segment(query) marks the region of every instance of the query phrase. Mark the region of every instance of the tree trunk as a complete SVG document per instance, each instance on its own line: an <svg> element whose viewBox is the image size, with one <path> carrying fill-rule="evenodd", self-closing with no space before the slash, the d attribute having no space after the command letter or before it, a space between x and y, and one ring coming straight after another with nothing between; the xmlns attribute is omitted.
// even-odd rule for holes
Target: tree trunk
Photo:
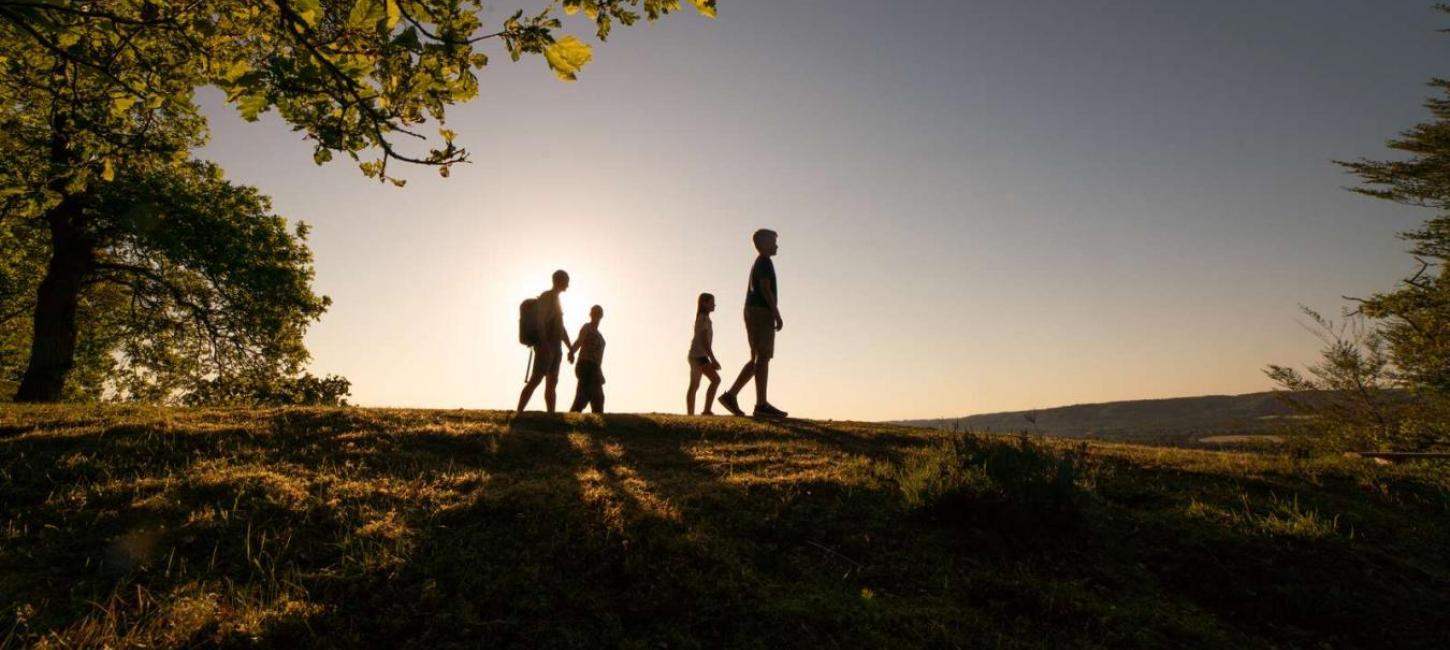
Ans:
<svg viewBox="0 0 1450 650"><path fill-rule="evenodd" d="M68 197L52 208L48 216L52 238L52 250L46 273L39 287L33 321L34 325L30 359L15 398L16 402L55 402L61 399L66 377L73 365L77 336L77 307L85 276L89 272L93 256L92 245L79 225L81 221L79 201L74 197Z"/></svg>

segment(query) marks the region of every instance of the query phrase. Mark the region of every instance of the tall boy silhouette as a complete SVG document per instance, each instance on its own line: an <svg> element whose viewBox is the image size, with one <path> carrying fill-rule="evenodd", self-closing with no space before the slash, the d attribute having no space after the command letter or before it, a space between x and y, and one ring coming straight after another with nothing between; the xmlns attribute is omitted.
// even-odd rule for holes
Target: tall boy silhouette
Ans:
<svg viewBox="0 0 1450 650"><path fill-rule="evenodd" d="M750 358L731 387L719 397L719 402L732 413L738 416L745 415L738 405L737 394L752 378L755 382L756 400L753 412L754 417L773 418L785 418L787 413L770 404L767 398L769 367L774 351L775 333L784 327L778 305L778 285L772 258L778 252L778 233L768 229L759 229L751 238L759 255L751 269L745 304L744 317L750 350Z"/></svg>

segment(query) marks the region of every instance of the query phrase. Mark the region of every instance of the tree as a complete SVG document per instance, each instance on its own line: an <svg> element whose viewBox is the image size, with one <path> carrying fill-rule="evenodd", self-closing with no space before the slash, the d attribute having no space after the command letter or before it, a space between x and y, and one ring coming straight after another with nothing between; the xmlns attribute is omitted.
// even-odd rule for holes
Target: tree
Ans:
<svg viewBox="0 0 1450 650"><path fill-rule="evenodd" d="M1383 322L1383 333L1406 380L1415 388L1450 395L1450 268L1445 265L1450 256L1450 170L1450 81L1437 79L1430 83L1444 94L1426 102L1434 120L1414 126L1387 144L1390 148L1408 154L1405 159L1389 161L1362 160L1340 163L1362 178L1366 187L1354 188L1355 192L1395 202L1438 210L1441 214L1428 220L1422 228L1400 235L1412 244L1410 252L1420 264L1419 270L1392 291L1377 293L1359 302L1364 315Z"/></svg>
<svg viewBox="0 0 1450 650"><path fill-rule="evenodd" d="M589 46L571 36L555 37L561 24L552 7L530 17L518 11L489 33L479 20L480 0L282 0L162 2L155 0L0 0L0 197L8 201L0 219L34 219L48 227L50 252L36 292L28 366L16 394L21 401L58 400L76 352L78 303L93 243L87 240L95 210L83 208L92 184L112 182L122 171L153 179L165 167L186 161L190 150L205 141L205 124L193 99L196 87L216 84L249 121L272 109L314 143L313 159L321 165L340 152L357 162L364 175L403 184L388 172L391 160L433 166L444 176L468 155L444 126L446 107L478 95L476 74L489 60L476 46L489 38L501 41L513 59L539 53L559 77L572 80L592 55ZM564 14L583 13L593 19L598 37L607 38L615 21L629 26L643 16L652 20L679 8L679 0L562 0ZM442 142L420 151L405 150L399 140L431 141L419 129L432 121ZM714 16L714 0L692 0L699 12Z"/></svg>
<svg viewBox="0 0 1450 650"><path fill-rule="evenodd" d="M360 153L375 148L381 155L359 165L366 175L387 179L387 165L394 160L437 166L442 171L467 158L467 152L453 143L453 133L440 128L442 146L416 153L404 152L396 138L428 139L414 129L431 119L442 126L447 106L478 95L476 72L489 62L476 45L490 39L499 39L515 61L525 54L541 54L559 78L571 81L592 56L591 48L573 36L555 37L561 23L550 7L531 17L517 11L495 31L485 31L478 17L482 0L199 0L165 3L152 0L51 0L0 0L0 23L9 60L42 72L59 71L85 78L120 111L176 111L195 114L192 91L202 85L218 85L247 120L273 109L314 143L319 163L340 151L358 161ZM652 21L679 8L679 0L562 0L564 14L585 13L594 21L598 38L607 39L615 22L631 26L643 15ZM715 16L715 0L691 0L701 14Z"/></svg>
<svg viewBox="0 0 1450 650"><path fill-rule="evenodd" d="M1336 447L1376 449L1403 441L1408 405L1395 375L1385 341L1380 331L1359 314L1348 314L1343 321L1336 323L1309 308L1302 309L1313 325L1308 326L1324 344L1319 362L1308 366L1306 375L1291 367L1271 365L1264 372L1287 392L1284 396L1292 408L1315 419L1325 442Z"/></svg>
<svg viewBox="0 0 1450 650"><path fill-rule="evenodd" d="M307 325L323 313L330 301L311 292L311 255L305 244L305 224L289 231L286 220L272 213L268 200L253 188L228 183L214 164L192 161L143 173L120 171L112 182L92 184L75 199L84 229L76 238L84 243L77 318L82 374L71 395L98 396L102 390L121 399L215 401L195 396L237 394L236 386L280 385L296 381L308 356L302 341ZM27 257L37 257L33 242Z"/></svg>
<svg viewBox="0 0 1450 650"><path fill-rule="evenodd" d="M1325 349L1324 362L1317 367L1322 379L1363 380L1366 372L1387 382L1381 387L1406 390L1413 401L1398 416L1404 421L1396 427L1380 427L1385 435L1392 435L1398 444L1421 448L1450 442L1450 374L1450 268L1446 264L1450 257L1450 80L1436 78L1428 84L1441 94L1426 101L1432 120L1415 125L1387 143L1389 148L1404 155L1397 160L1361 160L1337 163L1361 178L1363 186L1351 189L1357 193L1402 204L1429 208L1440 212L1419 229L1401 234L1421 267L1392 290L1357 299L1357 313L1371 320L1373 330L1356 339L1341 340ZM1268 374L1290 390L1354 388L1330 381L1299 383L1281 367L1271 366ZM1338 423L1354 420L1320 412ZM1450 5L1439 5L1438 10L1450 13Z"/></svg>

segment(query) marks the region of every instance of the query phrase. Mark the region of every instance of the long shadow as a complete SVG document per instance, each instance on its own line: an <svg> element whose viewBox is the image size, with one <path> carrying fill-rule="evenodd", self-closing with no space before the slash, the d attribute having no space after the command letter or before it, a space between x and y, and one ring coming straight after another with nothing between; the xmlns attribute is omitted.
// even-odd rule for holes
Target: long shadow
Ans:
<svg viewBox="0 0 1450 650"><path fill-rule="evenodd" d="M763 468L745 472L708 453L740 444L768 457L774 444L806 441L826 455L894 462L929 440L887 430L866 435L830 425L791 421L742 427L724 418L677 426L650 417L357 412L345 410L279 410L243 426L218 413L200 433L143 423L99 428L94 433L0 440L0 506L26 520L30 531L5 543L27 553L0 558L8 577L0 601L50 603L32 631L62 629L129 584L162 594L196 579L262 584L272 569L317 611L265 620L247 639L214 629L200 629L188 644L262 643L277 646L552 647L758 645L765 639L799 645L954 645L978 629L1020 629L1022 643L1061 641L1043 630L1076 626L1090 643L1206 645L1203 630L1180 630L1106 605L1164 600L1205 611L1222 630L1283 645L1371 645L1376 628L1388 645L1430 646L1432 613L1446 608L1447 570L1433 559L1376 555L1333 536L1285 541L1229 531L1157 501L1148 517L1134 504L1103 500L1097 534L1074 540L1084 548L1049 555L984 556L958 531L905 518L893 487L798 474L776 481ZM139 478L134 489L90 492L85 504L57 497L72 485L106 476ZM1181 473L1164 480L1203 481L1207 492L1229 494L1241 485L1221 475ZM212 467L215 475L193 486L167 487L165 475ZM111 550L116 541L149 545L130 566ZM937 629L938 637L879 637L880 630ZM766 461L788 466L801 446L781 445ZM307 477L291 487L282 477Z"/></svg>
<svg viewBox="0 0 1450 650"><path fill-rule="evenodd" d="M781 481L750 475L727 463L702 459L701 452L724 445L758 445L761 452L776 454L762 465L789 466L794 455L810 454L797 446L771 447L780 443L811 442L828 458L838 453L881 459L897 456L846 432L799 422L795 428L757 422L746 428L732 427L729 420L699 420L683 434L647 417L612 414L604 418L609 434L600 438L623 447L623 459L635 467L642 480L678 510L689 546L672 560L688 589L676 598L689 609L692 628L725 645L749 645L757 639L789 639L792 644L816 646L881 645L885 640L874 637L882 611L867 611L860 595L863 583L903 592L921 587L923 581L881 560L910 542L881 535L893 517L896 495L880 488L853 487L832 476L795 475ZM931 615L925 610L893 612L901 621ZM928 638L914 640L930 646Z"/></svg>

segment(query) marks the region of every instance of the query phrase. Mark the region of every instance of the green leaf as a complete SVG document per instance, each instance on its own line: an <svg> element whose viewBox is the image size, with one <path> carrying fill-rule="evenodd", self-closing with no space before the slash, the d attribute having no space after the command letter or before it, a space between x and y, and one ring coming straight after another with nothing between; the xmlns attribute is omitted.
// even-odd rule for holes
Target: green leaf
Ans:
<svg viewBox="0 0 1450 650"><path fill-rule="evenodd" d="M239 58L232 63L222 77L228 81L234 81L251 70L251 66L247 60Z"/></svg>
<svg viewBox="0 0 1450 650"><path fill-rule="evenodd" d="M692 0L698 12L712 19L716 18L716 0Z"/></svg>
<svg viewBox="0 0 1450 650"><path fill-rule="evenodd" d="M405 29L393 40L393 45L412 51L417 51L422 49L421 43L417 29L411 25Z"/></svg>
<svg viewBox="0 0 1450 650"><path fill-rule="evenodd" d="M547 46L544 51L545 57L550 67L561 80L574 81L579 70L592 59L592 48L572 35L568 35L556 42Z"/></svg>
<svg viewBox="0 0 1450 650"><path fill-rule="evenodd" d="M322 9L320 4L320 0L293 0L292 5L293 10L299 15L308 26L315 26L322 13Z"/></svg>
<svg viewBox="0 0 1450 650"><path fill-rule="evenodd" d="M240 98L237 105L240 112L243 118L248 121L256 121L259 115L267 109L269 105L268 99L263 95L248 95Z"/></svg>
<svg viewBox="0 0 1450 650"><path fill-rule="evenodd" d="M401 18L401 12L400 8L395 0L386 0L386 28L390 30L395 27Z"/></svg>
<svg viewBox="0 0 1450 650"><path fill-rule="evenodd" d="M101 175L102 179L108 182L113 181L115 177L115 173L112 160L108 158L103 161L103 167Z"/></svg>
<svg viewBox="0 0 1450 650"><path fill-rule="evenodd" d="M375 29L378 22L388 17L388 8L392 8L392 2L387 3L386 9L382 0L357 0L350 12L348 22L351 28L359 30L368 30Z"/></svg>
<svg viewBox="0 0 1450 650"><path fill-rule="evenodd" d="M113 97L112 102L113 112L118 114L126 111L137 102L137 98L133 96L125 95Z"/></svg>
<svg viewBox="0 0 1450 650"><path fill-rule="evenodd" d="M332 154L331 150L320 146L314 149L314 161L317 165L321 165L331 160L332 158Z"/></svg>

